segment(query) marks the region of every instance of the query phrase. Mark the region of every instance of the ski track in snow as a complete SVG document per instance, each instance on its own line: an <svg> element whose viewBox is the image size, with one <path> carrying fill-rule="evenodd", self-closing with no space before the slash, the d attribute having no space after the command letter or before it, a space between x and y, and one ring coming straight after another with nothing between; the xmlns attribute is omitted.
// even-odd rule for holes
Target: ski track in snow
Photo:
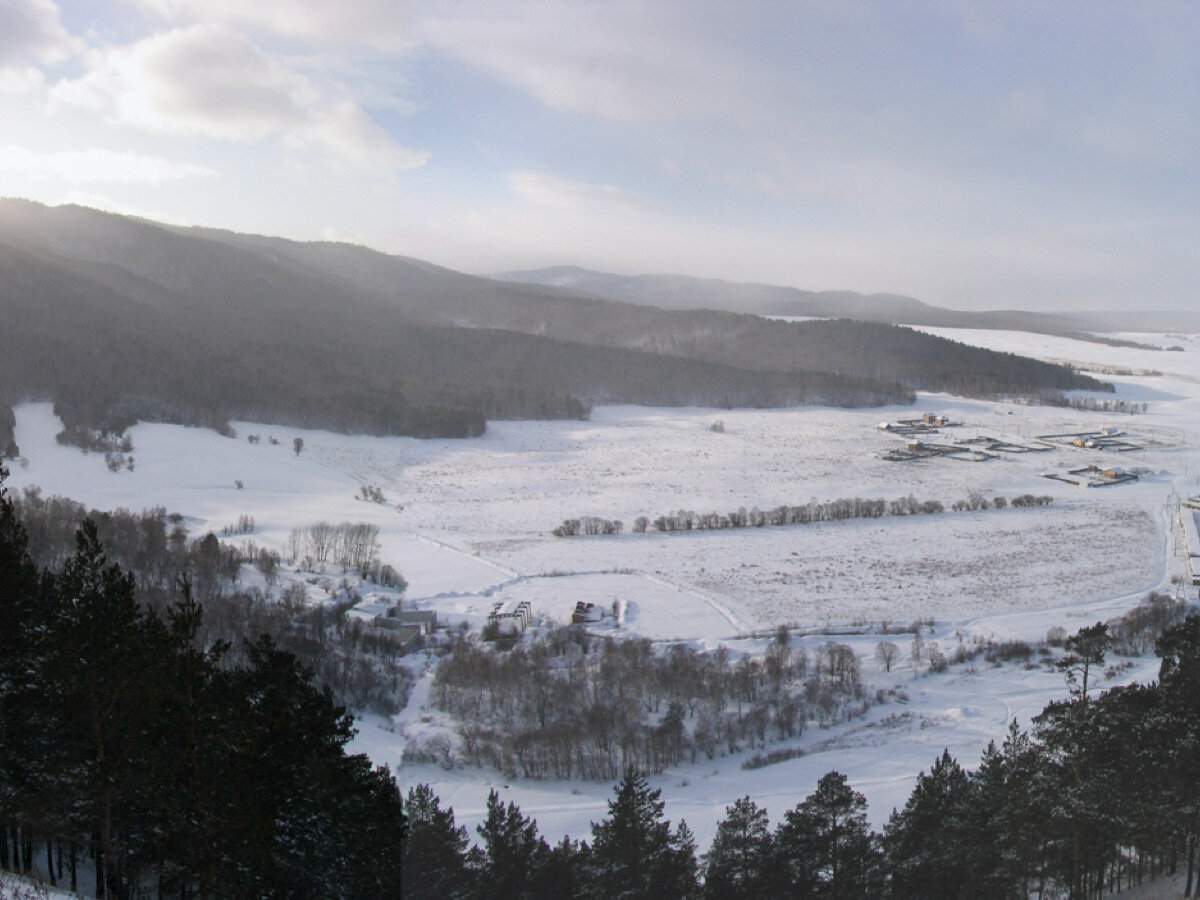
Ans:
<svg viewBox="0 0 1200 900"><path fill-rule="evenodd" d="M828 729L810 728L796 742L807 755L751 772L739 766L753 751L677 767L652 778L673 821L686 817L703 852L727 806L746 793L767 808L773 823L811 791L822 774L836 767L866 796L875 827L906 800L915 778L945 747L969 768L1014 719L1022 725L1065 691L1062 676L1043 667L992 666L980 660L930 676L908 660L909 635L869 633L885 620L899 626L928 615L936 623L925 635L949 654L961 642L1042 639L1050 626L1076 629L1124 613L1151 590L1176 591L1171 579L1186 572L1174 517L1176 498L1200 494L1195 448L1200 437L1200 337L1130 335L1143 343L1184 346L1182 353L1101 346L1064 338L1001 332L924 329L968 343L1094 368L1162 374L1108 375L1118 392L1093 397L1149 403L1148 414L1129 416L922 394L915 408L762 410L597 408L588 422L494 422L482 438L468 442L364 437L238 422L236 441L199 429L141 423L133 428L135 471L109 474L101 457L55 444L59 424L45 403L19 407L16 435L27 465L11 465L10 489L34 485L100 509L164 507L184 514L194 537L253 515L257 544L284 550L290 530L319 521L366 521L380 526L381 555L409 580L406 603L479 628L496 601L530 599L536 616L565 623L576 602L630 602L625 627L593 626L595 632L761 654L772 626L785 622L807 632L793 641L810 649L835 639L858 652L867 685L907 690L909 701L872 708L864 719ZM364 715L352 748L396 769L402 786L427 780L473 836L491 787L535 817L547 838L584 837L606 811L611 784L509 779L498 772L404 764L407 737L436 733L446 721L430 704L431 670L417 679L409 705L393 722ZM955 502L977 489L987 497L1051 494L1053 506L676 534L628 534L632 520L689 509L702 513L862 496ZM894 463L879 458L900 441L874 426L929 410L965 423L933 440L989 435L1027 444L1044 434L1119 426L1147 445L1143 451L1117 455L1062 447L978 463L939 459ZM1091 464L1143 467L1146 475L1136 484L1086 491L1041 476ZM624 535L556 539L549 533L561 520L587 515L625 521ZM873 659L875 644L885 638L901 646L901 661L886 674ZM1158 660L1144 657L1107 685L1155 678ZM355 499L364 484L384 489L383 505Z"/></svg>

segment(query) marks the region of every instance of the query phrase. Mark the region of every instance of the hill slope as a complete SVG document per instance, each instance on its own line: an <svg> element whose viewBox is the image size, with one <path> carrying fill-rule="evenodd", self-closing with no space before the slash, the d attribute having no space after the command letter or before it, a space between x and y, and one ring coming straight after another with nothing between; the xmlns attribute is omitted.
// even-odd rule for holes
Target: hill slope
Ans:
<svg viewBox="0 0 1200 900"><path fill-rule="evenodd" d="M335 276L380 296L398 310L432 324L515 331L563 340L687 357L757 371L830 373L863 376L915 388L971 394L1030 392L1099 386L1064 370L1010 354L987 353L907 329L883 327L866 313L867 302L847 310L834 308L840 293L828 294L826 313L843 321L786 323L697 305L683 310L622 301L617 290L603 303L590 294L556 286L498 282L351 245L324 243L309 244L222 232L204 232L214 239L243 247L250 245L314 272ZM908 298L892 297L893 307L930 310L930 321L952 311L937 310ZM1005 327L998 320L990 325L974 320L973 327ZM1076 324L1070 320L1042 317L1047 323ZM680 279L689 283L724 285L692 279Z"/></svg>
<svg viewBox="0 0 1200 900"><path fill-rule="evenodd" d="M776 406L801 404L866 405L911 401L914 388L974 393L1043 391L1099 386L1063 368L959 345L903 329L852 322L781 323L727 312L674 311L598 299L551 287L505 284L350 245L300 242L212 230L177 228L77 207L50 208L25 201L0 200L0 313L9 324L0 335L0 401L52 398L77 428L117 430L139 419L216 425L233 417L351 431L452 436L479 434L489 417L580 417L594 402L666 405Z"/></svg>

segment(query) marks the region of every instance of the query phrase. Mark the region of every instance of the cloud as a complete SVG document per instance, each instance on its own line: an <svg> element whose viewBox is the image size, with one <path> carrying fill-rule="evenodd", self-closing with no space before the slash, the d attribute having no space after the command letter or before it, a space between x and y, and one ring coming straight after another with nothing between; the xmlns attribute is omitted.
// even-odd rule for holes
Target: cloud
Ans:
<svg viewBox="0 0 1200 900"><path fill-rule="evenodd" d="M184 179L215 177L217 173L206 167L183 163L177 163L150 155L93 148L80 151L36 152L17 145L0 145L0 170L8 176L28 177L36 179L55 179L75 185L99 182L152 185Z"/></svg>
<svg viewBox="0 0 1200 900"><path fill-rule="evenodd" d="M601 205L632 208L642 206L642 200L636 194L613 186L588 184L567 180L551 174L526 171L509 173L508 183L511 190L520 197L537 205L566 209Z"/></svg>
<svg viewBox="0 0 1200 900"><path fill-rule="evenodd" d="M151 37L130 46L96 51L89 55L91 72L77 80L61 82L52 92L54 102L86 106L108 113L113 119L151 131L197 135L234 140L258 140L303 121L305 106L317 100L315 88L274 62L245 39L220 27L196 26Z"/></svg>
<svg viewBox="0 0 1200 900"><path fill-rule="evenodd" d="M15 95L36 94L45 86L44 74L38 69L31 66L19 69L14 68L10 69L0 68L0 95Z"/></svg>
<svg viewBox="0 0 1200 900"><path fill-rule="evenodd" d="M271 0L267 2L247 2L243 0L138 0L141 6L173 22L218 22L323 44L356 44L385 49L400 49L410 47L412 42L405 36L404 5L393 0L341 0L335 3L328 0Z"/></svg>
<svg viewBox="0 0 1200 900"><path fill-rule="evenodd" d="M508 3L500 5L484 3L437 6L434 14L412 21L412 35L426 44L486 70L528 92L549 107L623 120L707 118L715 115L736 116L748 111L742 99L759 77L753 62L725 49L719 30L705 20L722 9L705 5L705 15L673 17L674 4L584 3Z"/></svg>
<svg viewBox="0 0 1200 900"><path fill-rule="evenodd" d="M80 106L99 111L117 123L131 125L150 132L248 142L278 137L290 148L315 152L336 163L390 170L414 168L424 164L429 154L401 146L349 99L278 62L240 34L220 25L196 25L155 35L131 45L96 50L88 54L89 70L83 77L58 83L50 93L53 106Z"/></svg>
<svg viewBox="0 0 1200 900"><path fill-rule="evenodd" d="M32 63L49 64L60 62L76 52L77 44L60 22L58 7L50 0L6 0L0 7L0 70L21 68Z"/></svg>

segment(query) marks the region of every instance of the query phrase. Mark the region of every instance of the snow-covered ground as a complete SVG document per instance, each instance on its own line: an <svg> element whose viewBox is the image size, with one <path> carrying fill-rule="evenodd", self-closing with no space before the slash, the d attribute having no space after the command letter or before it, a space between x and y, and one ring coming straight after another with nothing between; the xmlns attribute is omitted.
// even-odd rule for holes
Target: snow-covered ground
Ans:
<svg viewBox="0 0 1200 900"><path fill-rule="evenodd" d="M408 604L478 628L498 600L530 600L535 615L565 623L577 601L629 604L624 626L608 632L761 652L763 633L781 622L810 631L934 620L925 637L951 652L960 641L1041 637L1055 624L1068 630L1122 613L1153 589L1176 593L1172 578L1186 574L1185 543L1176 515L1178 498L1200 494L1200 337L1131 334L1132 340L1184 351L1144 350L1018 333L929 329L957 340L1102 370L1119 392L1094 397L1149 404L1147 413L1130 416L923 395L915 408L751 410L598 408L588 422L494 422L480 440L458 441L357 437L237 422L235 440L204 430L142 423L133 429L135 470L109 473L101 456L55 444L59 424L46 403L19 407L16 435L25 463L12 466L12 488L34 484L99 508L163 506L186 515L194 536L254 517L254 541L285 552L290 530L316 522L366 521L379 526L382 557L409 580ZM740 768L744 755L682 766L656 777L672 821L686 817L704 850L727 804L748 793L777 821L835 767L868 797L872 822L879 827L944 746L972 767L984 746L1064 693L1062 677L1043 668L992 667L981 661L937 676L918 671L907 661L908 636L895 636L903 661L886 675L872 656L879 634L837 636L863 658L864 680L877 687L904 686L909 702L876 707L865 720L802 735L807 755L751 772ZM490 786L534 816L546 835L584 837L606 810L611 784L511 781L498 773L403 764L405 735L437 726L425 676L396 722L364 718L355 747L396 768L403 786L426 780L470 827L481 819ZM684 509L720 513L853 497L893 499L909 496L944 503L943 514L693 533L629 533L634 520ZM1039 435L1121 428L1144 450L1122 454L1064 447L974 462L943 457L895 463L881 457L904 441L875 427L928 411L963 424L925 439L943 444L983 436L1031 446ZM1090 490L1043 477L1091 465L1140 470L1138 482ZM988 496L1051 495L1050 507L953 512L950 505L974 492ZM624 534L555 539L549 532L565 518L621 519ZM1157 661L1145 658L1120 678L1153 678ZM384 504L355 498L363 485L382 489ZM816 634L804 639L810 648L830 638Z"/></svg>
<svg viewBox="0 0 1200 900"><path fill-rule="evenodd" d="M24 877L12 873L0 871L0 900L71 900L88 894L76 894L66 890L50 887L47 881Z"/></svg>

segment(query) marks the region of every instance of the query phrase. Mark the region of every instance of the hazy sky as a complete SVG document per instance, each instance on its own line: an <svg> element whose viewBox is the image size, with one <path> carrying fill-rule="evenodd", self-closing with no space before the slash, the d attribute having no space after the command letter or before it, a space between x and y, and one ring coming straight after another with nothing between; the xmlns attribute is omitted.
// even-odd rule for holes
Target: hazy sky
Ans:
<svg viewBox="0 0 1200 900"><path fill-rule="evenodd" d="M340 238L478 273L570 263L620 273L670 272L825 289L898 292L956 308L1191 308L1200 282L1200 4L1151 0L895 2L691 2L286 0L0 0L0 195L85 204L172 221L312 239Z"/></svg>

